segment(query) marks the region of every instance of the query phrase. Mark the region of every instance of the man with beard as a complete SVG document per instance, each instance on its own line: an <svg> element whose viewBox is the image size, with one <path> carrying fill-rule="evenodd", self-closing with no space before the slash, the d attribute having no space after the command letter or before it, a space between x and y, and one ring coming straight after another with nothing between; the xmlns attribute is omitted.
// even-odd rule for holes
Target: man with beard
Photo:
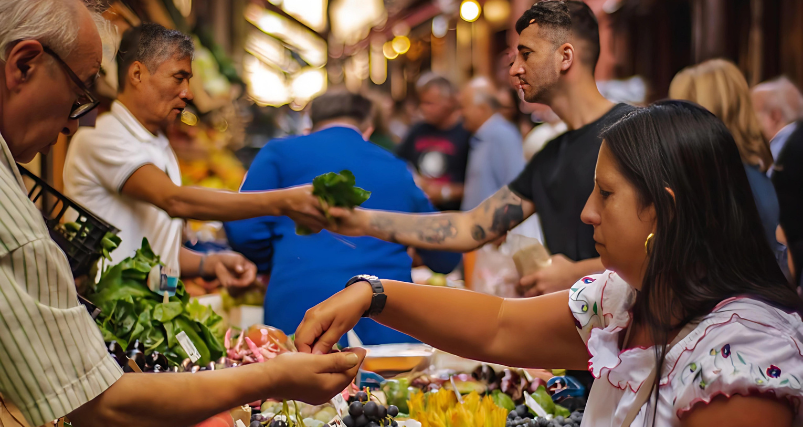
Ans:
<svg viewBox="0 0 803 427"><path fill-rule="evenodd" d="M122 245L112 253L115 262L134 255L144 236L164 262L169 284L181 276L217 277L224 286L246 286L254 282L256 266L239 254L228 252L202 255L182 247L183 219L213 220L228 221L271 215L276 216L286 215L299 222L311 222L311 229L319 230L325 219L318 209L320 203L311 194L309 187L299 187L275 191L238 194L200 188L182 187L178 162L163 131L193 98L189 86L194 48L191 38L175 30L169 30L156 23L147 23L125 32L120 48L118 76L119 94L109 113L99 116L95 128L81 128L72 140L64 168L65 193L70 197L121 230Z"/></svg>
<svg viewBox="0 0 803 427"><path fill-rule="evenodd" d="M511 65L510 74L517 81L520 93L526 101L547 104L567 125L570 130L552 141L532 159L519 177L471 211L446 213L426 216L365 210L331 209L330 214L339 218L338 224L329 229L347 235L368 235L410 246L436 250L472 251L499 237L536 212L542 221L546 245L553 254L551 265L521 280L521 292L526 295L538 295L568 288L583 276L604 270L595 247L594 233L593 227L582 223L579 215L594 187L594 172L601 141L598 135L603 128L634 109L628 105L611 103L601 95L596 86L594 71L600 50L598 24L593 12L585 3L576 1L545 1L534 4L517 22L516 29L520 36L517 56Z"/></svg>

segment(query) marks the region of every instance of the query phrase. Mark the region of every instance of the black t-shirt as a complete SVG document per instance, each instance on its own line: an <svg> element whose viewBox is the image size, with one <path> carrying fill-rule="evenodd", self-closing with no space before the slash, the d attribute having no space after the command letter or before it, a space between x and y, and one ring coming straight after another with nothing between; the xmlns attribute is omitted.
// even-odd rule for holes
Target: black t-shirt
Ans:
<svg viewBox="0 0 803 427"><path fill-rule="evenodd" d="M466 130L460 122L448 130L441 130L427 123L420 123L413 126L404 140L399 146L396 154L413 166L420 175L441 183L464 183L471 133ZM460 210L461 200L454 200L436 207L442 210Z"/></svg>
<svg viewBox="0 0 803 427"><path fill-rule="evenodd" d="M512 191L534 203L542 224L546 246L554 254L562 254L575 261L598 257L593 238L593 227L582 222L580 216L588 198L594 187L595 168L602 140L599 135L604 128L613 123L635 108L626 104L618 104L597 120L578 129L566 132L549 142L528 164L525 169L509 186Z"/></svg>

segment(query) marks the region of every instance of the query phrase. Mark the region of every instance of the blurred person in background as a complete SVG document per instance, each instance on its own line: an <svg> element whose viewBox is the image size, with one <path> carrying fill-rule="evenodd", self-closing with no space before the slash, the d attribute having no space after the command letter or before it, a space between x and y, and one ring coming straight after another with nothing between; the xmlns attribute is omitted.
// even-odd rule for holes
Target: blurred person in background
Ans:
<svg viewBox="0 0 803 427"><path fill-rule="evenodd" d="M253 282L256 272L255 265L237 253L225 252L204 255L182 247L184 219L213 220L232 220L266 215L287 215L318 228L325 222L317 198L313 197L309 186L275 192L245 195L202 188L182 187L178 161L165 134L165 129L176 120L193 97L189 87L194 46L191 38L175 30L169 30L154 22L127 30L121 42L118 73L118 99L112 104L110 112L100 115L94 128L81 128L72 139L64 165L65 194L120 229L121 246L111 254L115 262L134 255L144 236L164 262L169 277L196 277L217 278L225 286L247 286Z"/></svg>
<svg viewBox="0 0 803 427"><path fill-rule="evenodd" d="M777 242L776 232L779 222L779 208L778 199L774 188L766 173L773 163L773 158L752 104L750 93L746 80L740 70L731 62L721 59L714 59L681 70L672 80L669 90L670 98L695 102L712 112L723 121L733 136L739 149L758 209L765 235L783 268L783 247Z"/></svg>
<svg viewBox="0 0 803 427"><path fill-rule="evenodd" d="M506 119L501 113L501 105L497 97L497 90L487 78L476 78L467 84L461 93L460 100L464 126L472 135L461 210L467 211L475 208L519 175L525 165L521 137L515 125Z"/></svg>
<svg viewBox="0 0 803 427"><path fill-rule="evenodd" d="M99 103L89 89L99 73L103 49L98 27L109 26L101 16L77 0L0 0L0 193L0 267L4 276L0 283L0 348L3 355L0 370L0 423L6 427L53 425L54 420L66 415L75 427L128 426L161 427L191 425L237 406L265 398L305 400L322 403L344 389L355 377L364 352L316 356L286 353L271 361L227 370L165 375L125 374L110 356L97 325L78 299L67 256L51 238L41 213L29 198L16 162L29 163L37 153L46 154L61 134L72 135L78 127L78 119L93 110Z"/></svg>
<svg viewBox="0 0 803 427"><path fill-rule="evenodd" d="M367 141L372 131L372 104L365 96L338 90L332 90L312 101L309 109L314 131L309 135L272 140L262 148L251 167L241 188L242 194L288 187L312 181L316 176L334 171L349 170L355 174L357 186L372 192L371 197L362 205L370 208L427 214L436 211L416 184L405 163L385 150ZM366 237L347 240L328 232L307 236L297 236L294 222L287 218L266 216L224 224L231 245L257 264L260 271L271 272L265 300L265 323L279 328L289 334L297 328L307 310L338 292L341 285L358 272L411 281L411 259L405 246ZM365 319L354 330L363 343L371 345L415 341L410 337ZM460 254L421 250L417 252L426 265L436 272L447 273L452 271L460 260Z"/></svg>
<svg viewBox="0 0 803 427"><path fill-rule="evenodd" d="M390 96L381 92L374 92L366 96L372 101L373 109L372 113L373 121L372 125L373 131L370 136L370 141L379 146L391 152L395 152L396 146L399 140L394 137L390 130L390 119L393 113L394 103Z"/></svg>
<svg viewBox="0 0 803 427"><path fill-rule="evenodd" d="M786 78L783 77L757 85L753 90L753 98L765 135L771 138L770 147L775 157L775 163L771 171L771 179L777 194L780 211L778 241L787 246L788 265L791 278L799 287L803 285L803 211L803 122L800 118L803 114L803 98L795 85Z"/></svg>
<svg viewBox="0 0 803 427"><path fill-rule="evenodd" d="M803 117L803 96L796 86L787 77L781 77L759 84L751 91L752 99L764 136L769 142L770 150L777 166L780 157L785 145L791 140L803 139L803 126L799 125ZM771 177L775 169L774 167L767 170L767 174Z"/></svg>
<svg viewBox="0 0 803 427"><path fill-rule="evenodd" d="M628 105L611 103L599 93L593 75L600 51L598 23L592 11L585 3L576 1L542 1L534 4L516 23L516 29L520 34L518 53L509 74L516 79L525 101L548 104L571 130L552 141L531 160L520 176L471 211L422 216L360 209L349 211L341 209L329 210L341 220L329 229L348 235L368 235L415 247L466 252L474 250L500 237L536 212L540 215L546 245L553 254L550 266L520 280L520 291L527 295L537 295L567 289L580 278L604 270L593 240L593 227L580 221L580 213L594 186L594 166L601 146L600 131L635 108Z"/></svg>
<svg viewBox="0 0 803 427"><path fill-rule="evenodd" d="M436 207L440 210L459 210L462 201L469 148L470 132L466 130L461 122L456 89L448 79L434 75L426 75L421 77L417 85L419 104L422 121L412 126L408 134L397 148L396 154L410 164L417 172L418 183Z"/></svg>
<svg viewBox="0 0 803 427"><path fill-rule="evenodd" d="M548 142L565 133L568 129L567 125L554 112L550 107L544 104L534 103L528 106L532 111L531 116L535 122L541 123L536 126L525 136L523 144L524 156L528 161L544 148Z"/></svg>

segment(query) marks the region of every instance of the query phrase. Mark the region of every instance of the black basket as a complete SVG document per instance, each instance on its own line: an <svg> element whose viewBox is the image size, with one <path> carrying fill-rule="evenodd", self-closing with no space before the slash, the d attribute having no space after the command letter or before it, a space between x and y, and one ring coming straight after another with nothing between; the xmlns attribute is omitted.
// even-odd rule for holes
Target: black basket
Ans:
<svg viewBox="0 0 803 427"><path fill-rule="evenodd" d="M33 201L42 212L51 236L65 253L69 261L73 275L77 277L88 273L91 268L98 260L101 255L102 245L101 241L107 233L116 234L121 231L62 194L38 177L23 167L19 165L20 174L34 182L28 193L29 198ZM61 226L63 222L76 222L81 228L74 233L69 233ZM69 218L63 218L69 213Z"/></svg>

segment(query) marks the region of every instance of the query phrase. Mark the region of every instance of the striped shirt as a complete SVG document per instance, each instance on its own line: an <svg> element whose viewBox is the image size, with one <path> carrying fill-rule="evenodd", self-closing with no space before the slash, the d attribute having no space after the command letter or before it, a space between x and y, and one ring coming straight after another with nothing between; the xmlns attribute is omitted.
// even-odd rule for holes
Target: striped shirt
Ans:
<svg viewBox="0 0 803 427"><path fill-rule="evenodd" d="M117 364L107 353L101 333L83 305L79 303L68 260L57 244L51 239L40 212L27 196L24 183L6 143L0 134L0 252L0 393L19 407L31 426L39 426L65 415L93 399L108 388L123 375Z"/></svg>

